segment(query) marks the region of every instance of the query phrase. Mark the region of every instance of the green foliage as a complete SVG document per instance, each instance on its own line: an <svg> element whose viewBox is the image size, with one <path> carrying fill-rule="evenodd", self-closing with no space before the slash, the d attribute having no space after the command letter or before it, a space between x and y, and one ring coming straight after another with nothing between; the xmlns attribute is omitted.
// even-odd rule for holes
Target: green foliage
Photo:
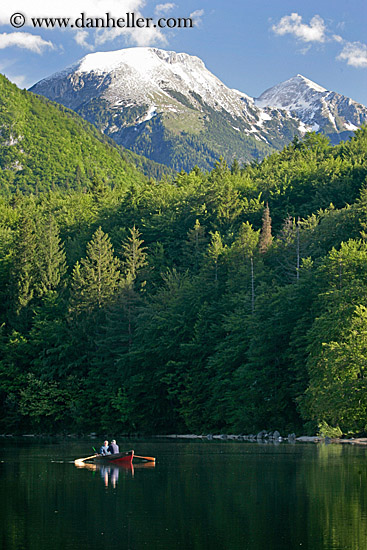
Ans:
<svg viewBox="0 0 367 550"><path fill-rule="evenodd" d="M46 419L50 420L50 427L56 422L64 419L70 407L70 401L71 397L69 391L60 388L58 383L53 381L48 382L36 379L34 375L30 373L27 378L27 385L20 392L20 402L19 404L20 412L23 416L30 417L35 423L39 425Z"/></svg>
<svg viewBox="0 0 367 550"><path fill-rule="evenodd" d="M38 266L40 274L39 279L39 293L43 294L57 289L62 279L66 272L66 258L64 248L59 235L59 229L53 217L50 214L47 219L42 220L38 232Z"/></svg>
<svg viewBox="0 0 367 550"><path fill-rule="evenodd" d="M333 427L329 426L324 420L318 425L319 431L318 435L325 438L327 437L332 438L340 438L342 435L342 431L339 426L335 427Z"/></svg>
<svg viewBox="0 0 367 550"><path fill-rule="evenodd" d="M143 177L132 165L124 160L122 153L113 141L99 133L93 126L84 121L73 112L42 97L20 90L8 81L4 76L0 75L0 181L2 193L18 189L30 193L40 192L58 187L64 188L89 188L94 175L114 186L126 186L129 180L134 177L138 181L143 181Z"/></svg>
<svg viewBox="0 0 367 550"><path fill-rule="evenodd" d="M140 237L141 235L137 228L134 226L130 231L130 235L122 245L123 253L124 254L123 269L126 280L128 284L132 285L135 281L139 271L145 266L147 265L146 256L146 247L142 246L144 242Z"/></svg>
<svg viewBox="0 0 367 550"><path fill-rule="evenodd" d="M75 265L72 276L72 290L71 309L77 316L84 311L89 314L96 309L100 309L108 304L117 289L120 275L118 258L114 257L112 246L107 235L99 227L93 236L91 241L87 244L87 257L83 259Z"/></svg>
<svg viewBox="0 0 367 550"><path fill-rule="evenodd" d="M263 429L298 431L318 428L324 433L367 433L367 395L365 367L367 359L367 206L365 185L367 174L367 130L362 128L351 141L332 147L325 137L311 134L258 163L228 166L225 155L216 161L210 174L197 168L159 181L147 180L121 158L120 151L70 112L24 92L1 80L3 88L0 210L0 394L1 426L4 431L114 430L149 433L228 430L248 433ZM48 150L50 170L44 165L42 137L36 166L28 155L32 150L31 118L36 139L41 128L50 143ZM54 186L51 173L59 165L60 172ZM180 157L183 150L172 151ZM52 123L55 136L50 138Z"/></svg>

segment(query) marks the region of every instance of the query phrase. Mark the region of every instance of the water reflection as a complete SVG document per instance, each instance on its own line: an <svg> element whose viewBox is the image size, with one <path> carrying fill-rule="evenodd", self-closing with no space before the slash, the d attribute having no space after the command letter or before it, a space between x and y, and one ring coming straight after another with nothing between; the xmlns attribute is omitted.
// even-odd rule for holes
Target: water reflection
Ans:
<svg viewBox="0 0 367 550"><path fill-rule="evenodd" d="M127 476L135 477L135 469L150 469L155 468L155 463L151 462L146 463L128 464L120 464L122 465L110 464L90 463L84 462L76 462L75 465L77 469L85 469L94 472L99 472L101 477L104 482L105 487L109 487L116 488L120 474Z"/></svg>
<svg viewBox="0 0 367 550"><path fill-rule="evenodd" d="M143 550L148 547L158 550L211 550L215 548L232 550L367 550L367 487L366 448L342 446L303 444L277 446L226 442L162 442L144 439L144 452L158 456L157 468L150 463L129 468L108 464L83 464L82 468L74 467L74 456L81 456L86 444L82 442L63 446L17 442L0 445L0 492L3 496L0 517L0 547L9 550L94 550L111 545L120 550Z"/></svg>

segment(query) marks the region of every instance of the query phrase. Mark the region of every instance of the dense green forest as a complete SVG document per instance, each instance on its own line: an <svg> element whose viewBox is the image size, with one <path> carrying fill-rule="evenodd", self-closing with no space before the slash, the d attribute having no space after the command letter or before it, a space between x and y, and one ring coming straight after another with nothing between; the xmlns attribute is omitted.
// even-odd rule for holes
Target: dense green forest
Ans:
<svg viewBox="0 0 367 550"><path fill-rule="evenodd" d="M0 188L2 194L16 191L27 192L41 192L57 187L76 189L90 188L96 178L110 186L120 186L130 181L132 177L141 181L145 179L144 174L150 177L160 178L173 173L169 168L159 164L121 148L111 139L105 136L90 124L70 110L44 98L19 89L8 81L4 76L0 75Z"/></svg>
<svg viewBox="0 0 367 550"><path fill-rule="evenodd" d="M261 429L332 434L367 433L367 147L367 128L360 129L350 141L331 146L325 136L310 134L260 162L242 166L218 161L211 172L181 172L172 179L148 179L122 159L118 150L107 143L99 156L101 171L94 160L92 173L87 173L89 158L71 144L65 157L60 141L60 157L66 166L58 181L58 168L51 175L28 162L29 172L12 165L9 129L3 125L2 136L10 145L2 147L0 210L0 383L1 431L6 432L112 431L122 433L149 433L230 431L249 434ZM58 159L50 140L49 158ZM22 135L26 143L27 127L23 119ZM64 129L64 138L69 144L70 130ZM19 91L27 104L30 95ZM86 173L84 185L76 180ZM86 139L81 129L76 139ZM27 154L25 144L17 154Z"/></svg>

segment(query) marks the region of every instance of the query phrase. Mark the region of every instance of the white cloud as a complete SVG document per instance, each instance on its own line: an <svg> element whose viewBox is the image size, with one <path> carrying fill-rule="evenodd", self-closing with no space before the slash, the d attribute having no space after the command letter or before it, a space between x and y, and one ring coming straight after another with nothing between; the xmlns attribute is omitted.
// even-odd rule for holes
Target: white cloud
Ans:
<svg viewBox="0 0 367 550"><path fill-rule="evenodd" d="M360 42L347 42L344 46L342 52L338 55L337 59L339 60L346 61L348 65L358 68L367 68L367 45Z"/></svg>
<svg viewBox="0 0 367 550"><path fill-rule="evenodd" d="M204 10L202 9L198 10L193 11L195 12L190 13L190 18L193 19L194 25L194 26L198 27L201 25L202 21L202 17L204 14Z"/></svg>
<svg viewBox="0 0 367 550"><path fill-rule="evenodd" d="M12 82L18 86L20 88L28 88L30 84L30 83L26 76L24 75L15 75L7 74L7 78Z"/></svg>
<svg viewBox="0 0 367 550"><path fill-rule="evenodd" d="M79 30L76 34L74 38L77 43L77 44L86 49L92 51L95 47L87 41L89 36L88 32L84 30Z"/></svg>
<svg viewBox="0 0 367 550"><path fill-rule="evenodd" d="M98 46L114 40L118 38L123 34L125 40L129 45L140 46L150 46L158 44L156 43L163 45L167 43L165 36L158 30L154 28L140 28L125 29L123 33L121 33L121 29L107 29L98 31L95 36L95 45Z"/></svg>
<svg viewBox="0 0 367 550"><path fill-rule="evenodd" d="M304 24L300 15L296 13L282 17L278 24L273 25L272 29L276 35L292 34L298 39L309 44L313 42L336 42L342 46L342 50L336 59L344 61L349 65L358 68L367 68L367 45L360 42L348 42L341 36L337 34L329 34L323 20L319 15L315 15L311 20L309 25ZM309 45L300 52L307 53L311 46ZM343 22L336 27L343 28L344 24Z"/></svg>
<svg viewBox="0 0 367 550"><path fill-rule="evenodd" d="M16 63L16 58L12 57L11 58L5 59L3 58L0 63L0 72L5 75L11 82L15 83L18 87L23 88L28 88L31 83L25 75L14 74L12 69Z"/></svg>
<svg viewBox="0 0 367 550"><path fill-rule="evenodd" d="M272 26L272 30L278 35L292 34L298 39L304 42L319 42L321 43L326 41L326 28L323 20L319 15L315 15L311 20L309 25L302 22L302 16L296 13L291 13L293 14L282 17L278 24Z"/></svg>
<svg viewBox="0 0 367 550"><path fill-rule="evenodd" d="M172 3L167 3L163 4L158 4L155 8L155 12L154 12L156 16L160 16L166 14L173 9L177 7L176 4Z"/></svg>
<svg viewBox="0 0 367 550"><path fill-rule="evenodd" d="M36 53L41 54L44 50L48 48L53 49L54 47L52 43L44 40L39 36L24 32L16 32L12 33L6 33L0 34L0 49L4 49L8 47L14 47L14 46L22 48L27 49Z"/></svg>

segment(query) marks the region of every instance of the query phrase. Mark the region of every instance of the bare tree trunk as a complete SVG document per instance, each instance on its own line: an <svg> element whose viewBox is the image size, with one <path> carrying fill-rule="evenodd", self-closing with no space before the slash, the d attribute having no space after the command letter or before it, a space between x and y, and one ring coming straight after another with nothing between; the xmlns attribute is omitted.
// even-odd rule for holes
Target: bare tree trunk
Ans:
<svg viewBox="0 0 367 550"><path fill-rule="evenodd" d="M254 314L254 303L255 299L254 280L254 267L253 258L251 255L251 306L252 314Z"/></svg>

